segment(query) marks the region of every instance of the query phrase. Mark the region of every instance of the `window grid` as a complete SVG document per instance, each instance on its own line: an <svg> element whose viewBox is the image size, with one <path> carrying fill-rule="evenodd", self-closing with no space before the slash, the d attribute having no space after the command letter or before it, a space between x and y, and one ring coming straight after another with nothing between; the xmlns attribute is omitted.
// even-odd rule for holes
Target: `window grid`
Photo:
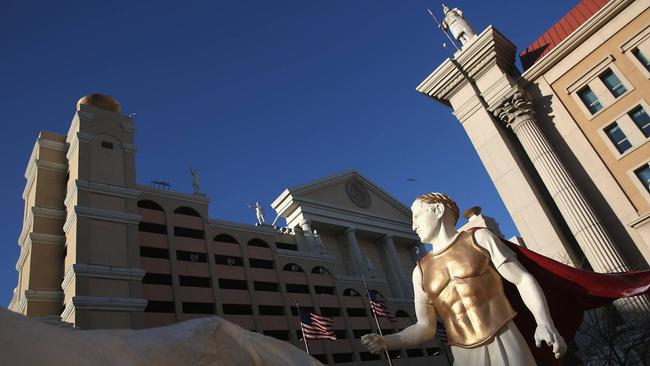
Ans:
<svg viewBox="0 0 650 366"><path fill-rule="evenodd" d="M640 63L644 66L647 71L650 71L650 63L647 57L643 54L639 48L635 48L632 52L632 53Z"/></svg>
<svg viewBox="0 0 650 366"><path fill-rule="evenodd" d="M650 118L642 106L639 105L634 109L628 113L629 116L632 120L638 127L646 138L650 136Z"/></svg>
<svg viewBox="0 0 650 366"><path fill-rule="evenodd" d="M613 124L607 127L605 131L610 140L614 145L619 153L623 153L632 147L632 146L627 137L624 133L620 128L617 123L613 123Z"/></svg>
<svg viewBox="0 0 650 366"><path fill-rule="evenodd" d="M646 190L646 191L650 193L650 164L646 164L641 167L635 170L634 172L638 179L639 179Z"/></svg>
<svg viewBox="0 0 650 366"><path fill-rule="evenodd" d="M580 98L587 108L592 115L602 109L602 105L594 93L588 86L577 92Z"/></svg>
<svg viewBox="0 0 650 366"><path fill-rule="evenodd" d="M615 75L611 69L609 69L601 75L600 78L601 80L612 94L615 97L617 97L628 91L618 77Z"/></svg>

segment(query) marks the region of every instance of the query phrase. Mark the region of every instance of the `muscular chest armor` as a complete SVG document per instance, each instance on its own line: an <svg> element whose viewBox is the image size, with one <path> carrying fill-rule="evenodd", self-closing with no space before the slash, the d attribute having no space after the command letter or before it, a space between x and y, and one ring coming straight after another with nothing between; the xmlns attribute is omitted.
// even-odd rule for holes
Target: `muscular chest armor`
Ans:
<svg viewBox="0 0 650 366"><path fill-rule="evenodd" d="M463 231L450 246L438 253L430 253L422 258L419 263L422 276L422 288L444 322L448 337L449 344L466 348L477 347L490 342L496 333L516 315L504 294L501 277L493 266L489 256L475 244L471 234Z"/></svg>

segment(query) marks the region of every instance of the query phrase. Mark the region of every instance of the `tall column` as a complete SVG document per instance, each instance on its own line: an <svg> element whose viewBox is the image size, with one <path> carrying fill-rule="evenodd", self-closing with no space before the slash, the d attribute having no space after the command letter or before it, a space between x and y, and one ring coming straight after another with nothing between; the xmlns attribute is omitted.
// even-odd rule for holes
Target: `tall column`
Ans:
<svg viewBox="0 0 650 366"><path fill-rule="evenodd" d="M299 223L308 246L310 252L318 253L318 244L315 240L310 220L304 219Z"/></svg>
<svg viewBox="0 0 650 366"><path fill-rule="evenodd" d="M346 238L346 240L352 256L354 267L356 273L355 274L359 275L360 273L365 272L365 266L363 262L362 257L361 251L358 243L356 237L354 228L348 228L344 231Z"/></svg>
<svg viewBox="0 0 650 366"><path fill-rule="evenodd" d="M396 274L398 278L399 287L401 291L401 297L408 297L409 282L405 274L400 261L396 250L394 244L393 237L390 235L386 235L381 238L383 244L386 249L388 255L388 259L391 266Z"/></svg>
<svg viewBox="0 0 650 366"><path fill-rule="evenodd" d="M592 267L598 272L619 272L629 270L628 266L615 245L611 240L587 201L540 129L535 118L533 101L522 90L516 90L513 94L503 99L492 113L514 132L550 194ZM650 310L650 305L645 297L634 298L635 308Z"/></svg>

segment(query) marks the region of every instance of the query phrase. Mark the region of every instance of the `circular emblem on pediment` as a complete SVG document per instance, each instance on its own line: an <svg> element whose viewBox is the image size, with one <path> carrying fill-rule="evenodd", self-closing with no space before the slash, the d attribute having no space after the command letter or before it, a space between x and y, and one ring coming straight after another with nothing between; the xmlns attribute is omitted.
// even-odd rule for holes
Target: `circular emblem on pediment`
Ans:
<svg viewBox="0 0 650 366"><path fill-rule="evenodd" d="M362 183L355 179L351 179L346 182L345 187L346 192L351 201L356 205L362 208L369 208L371 204L371 198L369 193L366 187Z"/></svg>

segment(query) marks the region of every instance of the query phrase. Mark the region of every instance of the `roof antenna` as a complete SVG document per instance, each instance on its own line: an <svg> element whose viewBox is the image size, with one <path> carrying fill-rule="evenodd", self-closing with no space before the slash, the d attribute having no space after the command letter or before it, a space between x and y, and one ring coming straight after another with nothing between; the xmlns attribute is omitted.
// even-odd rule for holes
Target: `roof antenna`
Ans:
<svg viewBox="0 0 650 366"><path fill-rule="evenodd" d="M437 19L433 13L428 7L427 9L428 11L431 16L437 24L439 29L443 32L452 45L456 48L457 51L461 51L460 50L456 44L445 30L442 25ZM446 47L446 43L443 43L443 47Z"/></svg>

